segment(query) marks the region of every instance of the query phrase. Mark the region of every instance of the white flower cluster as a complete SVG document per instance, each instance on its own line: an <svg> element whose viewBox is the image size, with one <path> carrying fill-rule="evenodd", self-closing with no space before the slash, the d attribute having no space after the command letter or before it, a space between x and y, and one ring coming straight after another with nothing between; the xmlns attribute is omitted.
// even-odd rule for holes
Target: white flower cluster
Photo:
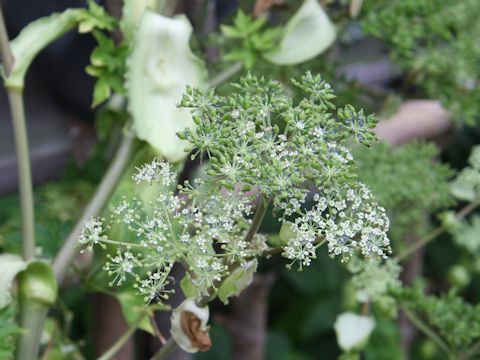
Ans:
<svg viewBox="0 0 480 360"><path fill-rule="evenodd" d="M79 244L83 249L92 250L93 246L101 243L106 238L103 234L104 231L102 222L100 218L90 218L85 224L82 230L78 240Z"/></svg>
<svg viewBox="0 0 480 360"><path fill-rule="evenodd" d="M176 179L176 174L171 169L170 163L156 159L155 158L152 162L144 164L141 168L137 168L137 172L132 176L132 180L137 184L142 182L146 182L150 183L155 182L161 183L162 185L167 186L171 185Z"/></svg>
<svg viewBox="0 0 480 360"><path fill-rule="evenodd" d="M132 240L128 243L110 240L103 234L102 224L99 219L92 219L86 225L80 239L80 244L90 248L94 245L113 243L125 249L118 250L115 256L109 256L105 268L113 278L111 284L120 285L131 275L136 281L136 288L148 301L165 299L169 292L164 288L169 282L169 273L174 263L182 263L188 268L193 283L201 292L205 292L229 273L229 265L235 263L244 264L267 249L265 236L257 235L250 241L244 241L251 221L246 218L252 213L252 197L238 189L209 193L201 182L192 187L188 183L180 189L178 195L171 192L163 192L155 196L150 203L146 204L135 198L130 201L124 197L111 211L111 223L126 228L133 236L126 236ZM140 168L132 178L137 182L158 183L164 185L170 185L176 176L167 163L157 160Z"/></svg>
<svg viewBox="0 0 480 360"><path fill-rule="evenodd" d="M347 260L357 251L361 252L365 257L378 257L387 258L387 254L391 253L390 242L387 235L389 227L389 222L384 209L376 204L368 188L360 183L357 187L340 190L328 188L321 188L314 198L315 205L296 219L294 229L295 235L284 248L284 256L294 262L298 261L301 266L308 266L315 255L316 248L326 241L328 245L328 250L331 256L341 256L343 261Z"/></svg>

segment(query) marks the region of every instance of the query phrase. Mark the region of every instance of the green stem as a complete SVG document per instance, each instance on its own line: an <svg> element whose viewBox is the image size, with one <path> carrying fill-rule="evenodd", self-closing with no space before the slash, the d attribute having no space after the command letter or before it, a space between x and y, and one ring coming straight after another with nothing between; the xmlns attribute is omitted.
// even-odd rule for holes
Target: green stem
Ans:
<svg viewBox="0 0 480 360"><path fill-rule="evenodd" d="M435 239L440 235L444 233L448 229L442 225L435 229L429 234L415 242L393 259L399 262L403 261L411 255L420 248L424 246ZM474 202L470 203L460 210L456 215L456 219L459 221L463 219L476 209L479 205L478 203Z"/></svg>
<svg viewBox="0 0 480 360"><path fill-rule="evenodd" d="M121 349L134 333L137 329L138 326L145 316L145 314L144 314L138 318L127 330L102 356L97 359L100 360L108 360L110 359Z"/></svg>
<svg viewBox="0 0 480 360"><path fill-rule="evenodd" d="M267 211L269 202L266 202L264 198L260 198L259 203L257 207L249 229L244 239L245 242L250 242L254 236L258 231L260 226Z"/></svg>
<svg viewBox="0 0 480 360"><path fill-rule="evenodd" d="M27 331L20 336L18 343L16 355L16 360L33 360L38 359L39 346L40 342L40 334L42 333L44 321L48 311L48 306L38 302L28 301L22 304L21 324L21 328Z"/></svg>
<svg viewBox="0 0 480 360"><path fill-rule="evenodd" d="M97 217L101 212L112 194L132 156L135 145L133 134L126 133L110 165L100 183L94 195L85 209L81 218L70 233L61 249L57 255L53 263L53 267L56 279L60 285L70 265L74 259L78 251L77 244L78 238L83 228L86 221L93 217Z"/></svg>
<svg viewBox="0 0 480 360"><path fill-rule="evenodd" d="M461 360L468 359L473 355L477 353L477 352L480 348L480 341L476 341L471 347L458 357L458 360Z"/></svg>
<svg viewBox="0 0 480 360"><path fill-rule="evenodd" d="M452 351L444 341L426 324L422 320L415 316L413 312L403 306L402 309L409 320L420 330L431 339L443 350L450 356L452 355Z"/></svg>
<svg viewBox="0 0 480 360"><path fill-rule="evenodd" d="M170 338L160 349L151 359L152 360L162 360L166 359L169 354L177 347L177 345L174 339Z"/></svg>
<svg viewBox="0 0 480 360"><path fill-rule="evenodd" d="M23 96L21 89L13 89L7 88L8 98L12 119L17 159L18 176L22 218L22 249L24 261L35 257L35 240L34 211L33 190L32 183L28 141L25 119ZM3 13L0 6L0 52L4 74L7 78L12 71L14 59L10 47L4 20Z"/></svg>
<svg viewBox="0 0 480 360"><path fill-rule="evenodd" d="M215 87L221 84L229 79L237 73L242 69L243 65L241 62L236 62L212 78L210 82L209 83L209 87Z"/></svg>
<svg viewBox="0 0 480 360"><path fill-rule="evenodd" d="M261 198L255 212L252 222L244 240L248 242L252 239L257 232L260 226L267 211L268 207L269 201L265 201L265 199ZM174 339L170 338L160 350L153 356L151 360L163 360L175 349L177 345ZM207 295L199 299L197 305L201 307L205 306L212 300L213 296ZM236 267L238 267L238 264L234 264L234 265L230 270L232 271Z"/></svg>

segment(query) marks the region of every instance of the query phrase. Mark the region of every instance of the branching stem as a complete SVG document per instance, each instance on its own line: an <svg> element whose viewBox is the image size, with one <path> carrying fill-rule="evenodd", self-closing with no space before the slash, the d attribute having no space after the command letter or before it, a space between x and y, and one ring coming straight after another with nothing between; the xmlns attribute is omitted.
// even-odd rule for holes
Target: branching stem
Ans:
<svg viewBox="0 0 480 360"><path fill-rule="evenodd" d="M143 319L146 315L147 314L142 314L127 330L110 348L110 349L105 352L102 356L97 359L100 360L108 360L112 358L125 344L135 332L136 331L138 326Z"/></svg>
<svg viewBox="0 0 480 360"><path fill-rule="evenodd" d="M394 258L395 261L401 262L407 258L420 248L424 246L432 241L445 232L447 229L443 224L435 229L430 233L424 237L418 240ZM476 209L480 204L473 202L468 204L463 208L456 214L456 219L459 221L463 219Z"/></svg>
<svg viewBox="0 0 480 360"><path fill-rule="evenodd" d="M124 170L130 161L134 151L135 143L133 134L126 133L110 165L100 183L94 195L85 209L81 218L70 233L63 246L57 255L53 263L54 272L58 283L61 283L70 265L78 252L77 244L78 238L83 228L86 221L93 217L97 217L100 214L122 176Z"/></svg>
<svg viewBox="0 0 480 360"><path fill-rule="evenodd" d="M243 65L241 62L236 62L212 78L210 82L209 81L209 86L210 88L215 87L223 83L239 72L242 69Z"/></svg>

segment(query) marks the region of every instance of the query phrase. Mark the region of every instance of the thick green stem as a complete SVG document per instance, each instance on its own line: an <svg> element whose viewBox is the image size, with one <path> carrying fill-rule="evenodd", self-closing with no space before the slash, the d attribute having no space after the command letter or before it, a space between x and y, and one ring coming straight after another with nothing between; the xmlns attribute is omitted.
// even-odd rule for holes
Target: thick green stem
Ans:
<svg viewBox="0 0 480 360"><path fill-rule="evenodd" d="M16 360L34 360L38 359L38 355L40 342L40 334L42 333L44 321L48 311L48 306L44 304L34 301L27 301L22 304L21 328L27 331L20 336L17 348L16 355Z"/></svg>
<svg viewBox="0 0 480 360"><path fill-rule="evenodd" d="M25 115L23 97L21 89L13 89L7 88L8 98L11 113L16 151L19 185L19 191L21 204L22 222L22 245L23 259L28 260L34 258L35 252L34 204L30 162L27 132L25 121ZM2 11L0 6L0 53L2 61L4 75L8 77L12 70L14 59L10 47Z"/></svg>
<svg viewBox="0 0 480 360"><path fill-rule="evenodd" d="M75 257L78 251L77 244L78 238L85 224L90 218L99 216L121 178L124 170L130 161L134 150L134 139L133 134L127 133L124 137L110 165L100 183L94 195L85 209L81 218L70 233L63 246L57 255L53 263L53 267L56 279L60 285L67 271Z"/></svg>
<svg viewBox="0 0 480 360"><path fill-rule="evenodd" d="M28 141L25 120L23 97L22 93L16 90L8 90L8 97L12 116L17 159L17 163L19 182L19 190L21 206L22 222L22 249L23 257L26 261L35 257L35 234L34 211L33 189L32 184L31 170Z"/></svg>

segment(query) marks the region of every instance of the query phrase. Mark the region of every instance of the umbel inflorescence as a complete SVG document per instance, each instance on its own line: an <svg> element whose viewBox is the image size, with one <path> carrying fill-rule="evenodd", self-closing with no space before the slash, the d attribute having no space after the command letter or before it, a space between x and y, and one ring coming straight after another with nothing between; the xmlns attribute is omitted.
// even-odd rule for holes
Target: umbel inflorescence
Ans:
<svg viewBox="0 0 480 360"><path fill-rule="evenodd" d="M356 252L368 258L386 258L391 249L387 235L389 224L384 209L376 203L368 188L356 178L353 158L347 146L353 140L366 145L375 138L372 132L376 120L349 106L338 108L333 103L335 96L331 87L318 76L308 73L298 81L292 80L292 84L305 94L304 98L295 104L281 83L248 75L232 86L236 89L229 97L217 96L213 90L205 94L195 88L188 88L180 106L191 110L196 127L185 130L179 137L188 141L192 159L198 156L206 157L207 172L202 179L184 183L174 192L172 186L176 184L176 175L167 162L156 160L139 168L133 176L134 183L147 183L160 189L154 200L147 204L137 200L122 200L113 210L111 219L106 225L98 218L88 222L80 238L82 246L115 243L121 250L110 257L106 267L118 285L130 275L135 279L138 290L148 301L168 296L169 273L174 263L183 264L191 281L201 295L211 292L234 268L260 256L273 254L277 249L269 247L266 237L256 232L269 205L279 221L289 224L289 235L278 249L291 265L308 266L316 254L316 249L326 242L330 255L347 260ZM108 238L104 230L113 222L125 224L135 240L128 242Z"/></svg>

